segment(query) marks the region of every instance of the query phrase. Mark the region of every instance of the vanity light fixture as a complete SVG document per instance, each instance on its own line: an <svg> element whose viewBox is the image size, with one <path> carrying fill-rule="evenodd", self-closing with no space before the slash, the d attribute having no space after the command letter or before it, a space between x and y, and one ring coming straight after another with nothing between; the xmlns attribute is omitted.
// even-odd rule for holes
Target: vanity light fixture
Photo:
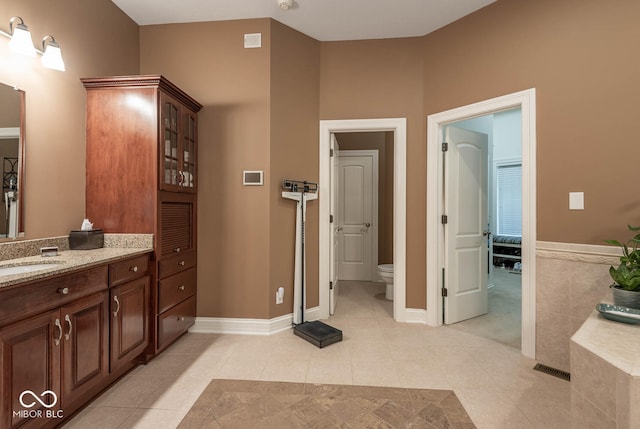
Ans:
<svg viewBox="0 0 640 429"><path fill-rule="evenodd" d="M46 35L42 40L43 54L41 60L41 62L44 67L60 71L65 71L65 65L62 57L60 48L54 37L50 35Z"/></svg>
<svg viewBox="0 0 640 429"><path fill-rule="evenodd" d="M36 50L33 44L30 32L21 17L15 16L9 22L11 39L9 43L9 46L12 52L18 53L29 56L34 57L36 56ZM20 21L14 29L13 24L16 19Z"/></svg>
<svg viewBox="0 0 640 429"><path fill-rule="evenodd" d="M42 40L42 51L35 48L33 44L30 32L21 17L15 15L9 22L9 33L0 30L0 35L4 36L10 39L9 46L12 52L34 57L36 53L42 55L41 62L44 67L60 71L65 71L65 66L62 57L60 47L54 37L50 35L45 36ZM14 21L19 21L14 28L13 27Z"/></svg>

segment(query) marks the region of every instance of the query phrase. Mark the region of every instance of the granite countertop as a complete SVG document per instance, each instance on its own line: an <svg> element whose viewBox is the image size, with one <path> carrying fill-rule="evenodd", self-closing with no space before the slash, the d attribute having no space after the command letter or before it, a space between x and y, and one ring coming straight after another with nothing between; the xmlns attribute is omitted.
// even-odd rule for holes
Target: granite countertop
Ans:
<svg viewBox="0 0 640 429"><path fill-rule="evenodd" d="M60 247L57 256L50 256L44 257L39 254L35 255L31 254L24 256L17 252L13 253L17 257L0 261L0 268L39 264L52 265L41 270L30 272L4 275L0 274L0 288L9 286L54 275L70 272L103 264L127 257L139 255L153 251L153 237L148 235L139 235L115 234L110 237L105 236L105 247L91 250L69 250L64 245ZM22 248L25 245L21 243Z"/></svg>
<svg viewBox="0 0 640 429"><path fill-rule="evenodd" d="M573 341L629 375L636 377L640 376L640 340L640 325L622 323L605 319L595 309L589 317L572 337Z"/></svg>

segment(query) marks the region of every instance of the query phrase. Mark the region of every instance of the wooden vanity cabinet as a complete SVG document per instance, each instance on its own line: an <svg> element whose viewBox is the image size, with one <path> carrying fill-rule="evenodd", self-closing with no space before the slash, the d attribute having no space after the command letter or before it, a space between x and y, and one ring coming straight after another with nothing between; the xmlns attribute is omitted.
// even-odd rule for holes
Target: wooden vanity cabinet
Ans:
<svg viewBox="0 0 640 429"><path fill-rule="evenodd" d="M110 265L110 301L111 309L110 316L111 320L110 341L110 369L114 371L127 364L146 350L149 344L150 277L148 273L149 257L145 255L138 258Z"/></svg>
<svg viewBox="0 0 640 429"><path fill-rule="evenodd" d="M147 348L149 343L149 255L143 255L101 266L0 289L0 366L1 370L0 391L0 428L46 428L55 427L134 366ZM28 389L48 404L54 403L52 394L41 395L48 390L56 394L55 406L47 408L37 403L29 409L20 404L20 395ZM32 394L28 393L23 397L26 404L34 402ZM45 417L33 418L38 413ZM113 305L117 300L119 308Z"/></svg>
<svg viewBox="0 0 640 429"><path fill-rule="evenodd" d="M150 291L152 306L149 320L151 345L147 355L154 356L187 330L195 321L196 279L197 145L197 112L203 107L196 101L162 76L123 76L82 80L87 92L86 191L86 215L107 233L154 233L154 254L152 260ZM192 269L188 284L175 283L177 289L168 294L167 278ZM177 308L188 299L192 301Z"/></svg>
<svg viewBox="0 0 640 429"><path fill-rule="evenodd" d="M10 318L33 316L0 328L0 362L2 370L1 393L0 428L33 428L46 426L77 409L87 400L85 394L96 394L105 382L109 374L108 355L108 329L107 270L106 266L92 269L90 276L70 274L50 280L43 280L7 291L0 291L1 310ZM26 314L17 312L15 308L8 308L3 299L5 294L9 303L15 295L21 295L23 301L29 302L31 295L23 293L37 291L50 296L49 310L32 316L38 309L27 309ZM47 408L36 403L32 408L25 408L19 403L20 395L28 390L39 396L46 391L52 391L56 395L54 408ZM50 404L54 401L53 395L47 394L42 400ZM84 296L84 291L96 289L103 291ZM52 418L31 418L35 412ZM93 278L94 284L83 284L82 279ZM27 393L24 402L31 403L33 397Z"/></svg>

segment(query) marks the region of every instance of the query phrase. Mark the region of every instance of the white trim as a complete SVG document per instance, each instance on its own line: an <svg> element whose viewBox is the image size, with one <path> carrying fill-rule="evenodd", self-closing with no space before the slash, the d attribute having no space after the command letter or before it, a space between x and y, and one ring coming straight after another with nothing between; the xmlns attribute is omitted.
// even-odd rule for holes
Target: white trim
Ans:
<svg viewBox="0 0 640 429"><path fill-rule="evenodd" d="M538 241L536 256L540 258L569 261L574 262L584 262L592 264L615 265L619 265L619 259L622 254L621 249L615 246L595 245L567 243L551 242Z"/></svg>
<svg viewBox="0 0 640 429"><path fill-rule="evenodd" d="M376 281L378 277L377 272L379 249L378 250L379 240L379 215L378 217L379 209L379 150L339 150L338 154L338 158L345 157L368 156L372 156L372 173L373 177L372 190L372 223L374 227L372 233L371 273L370 274L372 281Z"/></svg>
<svg viewBox="0 0 640 429"><path fill-rule="evenodd" d="M609 256L619 257L621 254L620 248L615 246L582 244L574 243L551 242L543 241L537 241L536 245L538 252L543 251L548 251L567 252L581 254L587 254Z"/></svg>
<svg viewBox="0 0 640 429"><path fill-rule="evenodd" d="M406 317L405 322L410 323L427 324L427 310L419 309L407 308L405 313Z"/></svg>
<svg viewBox="0 0 640 429"><path fill-rule="evenodd" d="M222 318L197 317L194 324L189 330L189 332L196 333L226 334L259 335L271 335L292 328L293 324L293 313L288 314L271 319ZM307 321L318 320L319 307L315 307L306 310L305 317Z"/></svg>
<svg viewBox="0 0 640 429"><path fill-rule="evenodd" d="M442 127L450 123L520 107L522 118L522 159L523 201L522 220L523 224L522 251L522 334L521 353L528 357L535 358L536 292L536 162L536 98L535 88L461 107L428 116L427 121L427 299L427 323L431 326L438 326L442 324L443 305L440 295L443 262L443 232L439 222L443 204L442 153L441 149Z"/></svg>
<svg viewBox="0 0 640 429"><path fill-rule="evenodd" d="M19 138L20 136L20 127L7 127L5 128L0 128L0 139L10 139Z"/></svg>
<svg viewBox="0 0 640 429"><path fill-rule="evenodd" d="M388 118L384 119L334 120L320 120L319 159L319 289L320 318L325 319L329 317L329 288L330 226L329 222L330 208L330 137L332 133L339 132L378 131L394 131L394 241L393 245L394 261L394 319L401 322L405 322L407 318L406 311L406 118Z"/></svg>

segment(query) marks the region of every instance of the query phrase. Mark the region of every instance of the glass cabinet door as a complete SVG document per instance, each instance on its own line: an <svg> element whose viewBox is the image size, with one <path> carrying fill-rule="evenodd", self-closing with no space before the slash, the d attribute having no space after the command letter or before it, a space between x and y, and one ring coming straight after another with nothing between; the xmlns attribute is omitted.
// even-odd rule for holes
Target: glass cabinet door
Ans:
<svg viewBox="0 0 640 429"><path fill-rule="evenodd" d="M181 170L182 172L182 186L184 191L196 193L196 117L194 113L186 111L183 117L183 121L182 150Z"/></svg>
<svg viewBox="0 0 640 429"><path fill-rule="evenodd" d="M161 122L162 126L161 137L161 149L163 153L162 161L161 184L161 189L170 190L179 190L182 180L182 176L179 171L180 170L179 149L179 109L177 105L169 100L164 99L162 102L162 113Z"/></svg>

